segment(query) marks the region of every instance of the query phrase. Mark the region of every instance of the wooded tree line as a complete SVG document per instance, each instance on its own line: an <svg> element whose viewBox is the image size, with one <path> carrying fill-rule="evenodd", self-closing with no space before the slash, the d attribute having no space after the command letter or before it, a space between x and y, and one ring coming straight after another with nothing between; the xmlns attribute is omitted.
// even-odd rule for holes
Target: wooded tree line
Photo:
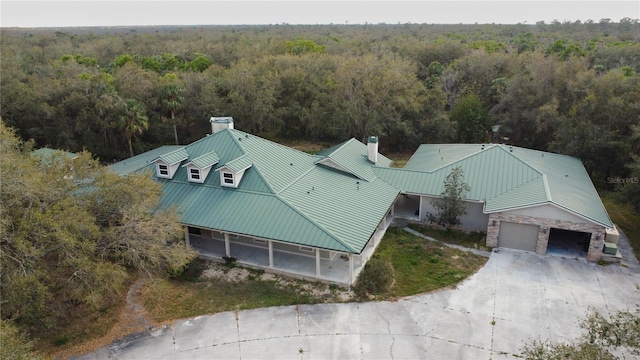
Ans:
<svg viewBox="0 0 640 360"><path fill-rule="evenodd" d="M168 143L188 143L208 133L210 116L232 116L239 129L272 139L301 139L334 143L353 137L362 140L373 133L381 137L382 152L413 151L420 143L492 141L491 125L501 125L498 140L516 145L581 157L597 186L612 189L614 180L633 177L632 166L639 168L640 134L640 22L627 18L614 22L608 20L527 25L361 25L177 27L58 29L2 29L1 80L2 119L25 139L34 139L36 145L79 151L85 148L107 163Z"/></svg>

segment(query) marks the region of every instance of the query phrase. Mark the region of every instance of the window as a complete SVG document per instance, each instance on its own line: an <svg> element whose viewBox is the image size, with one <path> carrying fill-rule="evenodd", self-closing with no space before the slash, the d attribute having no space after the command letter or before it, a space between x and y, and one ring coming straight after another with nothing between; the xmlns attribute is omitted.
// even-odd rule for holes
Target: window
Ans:
<svg viewBox="0 0 640 360"><path fill-rule="evenodd" d="M191 181L192 180L200 180L200 170L195 168L191 168L190 170L189 168L189 173Z"/></svg>
<svg viewBox="0 0 640 360"><path fill-rule="evenodd" d="M169 177L169 169L167 165L163 164L158 164L158 176L167 177Z"/></svg>
<svg viewBox="0 0 640 360"><path fill-rule="evenodd" d="M233 174L231 173L223 173L224 183L227 184L234 184Z"/></svg>

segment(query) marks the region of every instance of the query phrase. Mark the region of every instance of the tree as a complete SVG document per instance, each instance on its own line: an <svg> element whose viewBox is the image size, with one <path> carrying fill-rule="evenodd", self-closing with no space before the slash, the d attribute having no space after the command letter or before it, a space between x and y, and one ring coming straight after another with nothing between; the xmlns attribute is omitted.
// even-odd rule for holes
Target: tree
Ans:
<svg viewBox="0 0 640 360"><path fill-rule="evenodd" d="M124 133L126 141L127 141L131 157L133 157L134 153L132 145L132 138L138 134L142 134L149 127L148 118L146 114L146 108L144 104L134 99L127 99L125 102L124 114L120 117L120 126Z"/></svg>
<svg viewBox="0 0 640 360"><path fill-rule="evenodd" d="M467 207L464 201L466 195L470 190L469 185L464 182L464 174L461 167L454 167L445 179L443 184L444 188L439 198L432 200L432 205L439 212L435 215L431 215L431 220L436 222L449 230L453 227L461 223L459 217L467 213Z"/></svg>
<svg viewBox="0 0 640 360"><path fill-rule="evenodd" d="M573 359L577 360L588 359L599 360L618 359L611 352L611 350L625 349L633 355L640 355L640 306L633 312L624 309L611 315L608 319L597 311L591 313L580 323L580 327L588 332L576 342L568 344L564 343L554 344L546 342L535 341L522 347L522 355L527 359L541 360L564 359Z"/></svg>
<svg viewBox="0 0 640 360"><path fill-rule="evenodd" d="M162 186L146 174L137 174L121 177L102 166L85 151L73 159L60 152L45 158L32 156L29 145L18 140L13 131L0 122L0 172L2 176L0 201L0 317L32 330L52 328L77 306L97 308L107 305L118 297L129 270L141 270L151 276L166 276L168 272L174 273L195 257L195 252L182 244L182 230L175 210L158 208Z"/></svg>
<svg viewBox="0 0 640 360"><path fill-rule="evenodd" d="M451 120L457 124L459 142L470 143L483 142L490 127L490 118L487 111L485 110L479 97L474 94L470 94L464 96L456 102L451 112Z"/></svg>
<svg viewBox="0 0 640 360"><path fill-rule="evenodd" d="M161 101L163 109L168 112L169 112L174 132L175 142L177 146L179 143L177 131L176 118L176 114L185 107L185 99L183 95L185 91L184 83L178 79L176 75L172 73L169 73L159 78L162 85L162 97Z"/></svg>
<svg viewBox="0 0 640 360"><path fill-rule="evenodd" d="M43 357L39 354L33 351L33 344L26 334L20 332L19 328L16 325L9 321L4 320L0 320L0 358L7 360L25 360L42 359Z"/></svg>

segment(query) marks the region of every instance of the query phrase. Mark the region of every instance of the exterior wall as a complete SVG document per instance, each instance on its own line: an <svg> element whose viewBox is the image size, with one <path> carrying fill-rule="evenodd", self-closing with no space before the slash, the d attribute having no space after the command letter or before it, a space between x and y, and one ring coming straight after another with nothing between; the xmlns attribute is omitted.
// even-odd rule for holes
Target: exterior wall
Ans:
<svg viewBox="0 0 640 360"><path fill-rule="evenodd" d="M556 206L549 204L545 204L547 205L543 205L520 209L512 210L508 212L511 214L520 215L540 218L555 219L571 222L578 223L584 223L585 219L564 210Z"/></svg>
<svg viewBox="0 0 640 360"><path fill-rule="evenodd" d="M464 202L467 206L467 214L460 217L461 224L460 228L467 231L476 231L485 232L487 229L487 223L489 219L489 215L483 213L483 204L475 202ZM420 221L424 222L428 221L428 214L436 214L437 212L431 202L435 198L428 196L422 196L420 212Z"/></svg>
<svg viewBox="0 0 640 360"><path fill-rule="evenodd" d="M544 255L546 254L549 238L550 228L554 228L592 233L587 258L588 261L597 261L601 259L604 242L604 236L605 228L599 225L583 222L579 223L557 219L552 219L528 216L503 212L505 213L493 213L489 215L487 230L486 245L490 247L496 247L498 244L498 238L501 221L505 221L525 224L540 225L540 229L538 235L538 241L536 247L536 253Z"/></svg>

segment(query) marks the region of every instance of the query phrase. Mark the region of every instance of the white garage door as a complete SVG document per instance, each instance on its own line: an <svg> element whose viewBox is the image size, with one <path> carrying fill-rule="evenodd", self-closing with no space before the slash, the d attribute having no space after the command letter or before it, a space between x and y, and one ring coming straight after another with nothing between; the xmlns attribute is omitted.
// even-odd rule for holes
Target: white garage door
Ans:
<svg viewBox="0 0 640 360"><path fill-rule="evenodd" d="M538 239L539 226L537 225L522 224L506 222L500 222L500 229L498 239L498 246L508 248L535 252Z"/></svg>

